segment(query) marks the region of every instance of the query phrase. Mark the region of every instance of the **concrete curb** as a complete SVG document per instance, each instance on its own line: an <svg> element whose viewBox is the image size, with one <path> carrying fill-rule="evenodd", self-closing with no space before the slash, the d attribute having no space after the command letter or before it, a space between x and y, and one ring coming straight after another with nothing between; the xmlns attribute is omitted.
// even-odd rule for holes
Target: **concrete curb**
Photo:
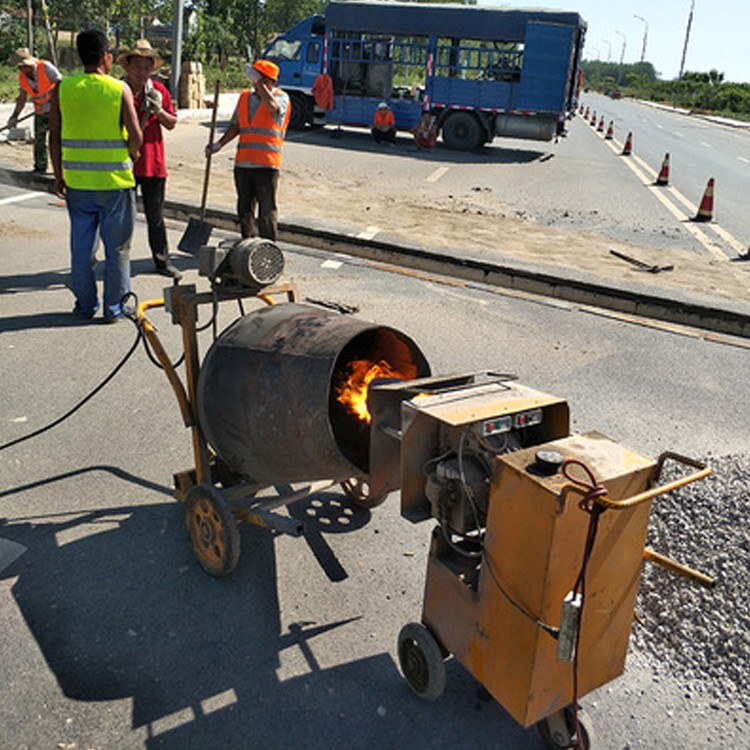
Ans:
<svg viewBox="0 0 750 750"><path fill-rule="evenodd" d="M565 269L528 263L505 257L499 261L483 259L470 249L464 248L437 250L404 244L396 239L363 239L347 232L321 225L315 226L305 219L294 222L279 222L280 241L300 244L322 250L341 253L459 279L471 283L485 284L611 310L620 313L652 319L750 339L750 304L728 300L721 301L684 290L669 289L655 292L651 286L605 282L593 274L584 274ZM52 191L52 178L0 168L0 182L27 189ZM233 212L208 207L204 219L218 229L237 232L238 224ZM197 205L166 200L164 210L167 218L186 222L198 214Z"/></svg>

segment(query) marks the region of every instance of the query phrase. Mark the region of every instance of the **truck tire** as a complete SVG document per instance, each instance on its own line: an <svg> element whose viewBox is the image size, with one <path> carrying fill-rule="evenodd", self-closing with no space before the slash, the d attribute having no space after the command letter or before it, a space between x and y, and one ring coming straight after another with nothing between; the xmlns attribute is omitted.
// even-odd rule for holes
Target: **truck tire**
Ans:
<svg viewBox="0 0 750 750"><path fill-rule="evenodd" d="M288 127L292 130L303 130L310 121L312 114L312 106L311 99L303 93L294 92L290 94L291 104L292 108Z"/></svg>
<svg viewBox="0 0 750 750"><path fill-rule="evenodd" d="M475 116L468 112L459 111L449 114L442 125L442 135L443 141L448 148L456 150L468 151L478 147L484 142L484 136L481 125Z"/></svg>

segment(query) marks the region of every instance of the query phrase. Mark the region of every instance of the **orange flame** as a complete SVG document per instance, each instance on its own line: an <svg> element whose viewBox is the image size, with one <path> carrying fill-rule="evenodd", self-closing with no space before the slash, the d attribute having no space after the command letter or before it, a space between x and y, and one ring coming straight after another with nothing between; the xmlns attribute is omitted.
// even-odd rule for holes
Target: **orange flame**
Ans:
<svg viewBox="0 0 750 750"><path fill-rule="evenodd" d="M347 367L348 377L336 389L336 399L345 406L348 411L369 424L371 420L371 416L367 408L368 389L371 382L378 378L387 378L408 379L414 376L413 374L404 374L394 369L390 364L383 360L376 363L363 359L351 361Z"/></svg>

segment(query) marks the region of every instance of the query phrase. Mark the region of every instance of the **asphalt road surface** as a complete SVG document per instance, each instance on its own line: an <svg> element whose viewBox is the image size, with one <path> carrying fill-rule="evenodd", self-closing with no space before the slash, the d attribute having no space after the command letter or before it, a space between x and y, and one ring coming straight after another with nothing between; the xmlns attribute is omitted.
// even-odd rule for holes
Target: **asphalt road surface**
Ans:
<svg viewBox="0 0 750 750"><path fill-rule="evenodd" d="M424 703L412 695L398 671L394 644L402 624L419 619L430 523L411 525L399 516L397 494L372 512L353 509L334 490L288 509L309 525L305 538L274 537L265 531L243 525L241 562L230 578L215 581L200 569L188 547L181 508L170 496L171 473L192 466L190 442L168 382L139 349L111 383L72 417L38 437L0 452L0 541L5 558L0 573L0 748L130 749L135 748L367 748L463 747L529 750L546 747L534 730L523 730L454 662L449 663L447 691L436 703ZM418 342L436 373L492 369L515 372L522 382L569 400L574 431L596 429L646 454L671 449L698 456L746 451L750 407L745 395L749 354L745 346L710 340L693 330L640 326L590 309L383 269L365 262L286 246L286 279L299 285L302 297L358 307L361 318L400 329ZM129 323L81 325L71 317L72 298L67 288L67 217L53 198L1 187L0 198L2 271L0 275L0 443L47 425L81 400L112 371L134 342L135 330ZM632 653L624 676L585 698L601 749L742 747L748 734L748 716L713 699L688 693L676 680L654 677L639 653ZM133 289L142 300L160 296L163 279L153 274L142 221L138 224L133 256ZM170 354L180 353L179 330L157 309L151 315ZM190 255L175 258L189 282L207 288ZM223 309L220 328L238 313ZM174 247L184 227L175 227L170 236Z"/></svg>

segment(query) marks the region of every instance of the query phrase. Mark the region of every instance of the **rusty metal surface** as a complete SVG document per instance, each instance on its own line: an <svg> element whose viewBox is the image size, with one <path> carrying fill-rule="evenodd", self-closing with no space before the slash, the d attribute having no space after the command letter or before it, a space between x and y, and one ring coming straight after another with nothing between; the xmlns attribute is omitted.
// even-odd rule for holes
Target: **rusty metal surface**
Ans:
<svg viewBox="0 0 750 750"><path fill-rule="evenodd" d="M382 356L395 365L405 361L414 362L422 375L429 371L426 360L414 342L398 331L309 306L291 303L275 305L244 316L218 338L206 354L198 381L197 398L199 421L212 447L233 470L253 480L267 484L322 479L342 480L368 471L369 425L356 425L356 418L342 415L332 396L332 379L348 358L360 355L375 360Z"/></svg>

